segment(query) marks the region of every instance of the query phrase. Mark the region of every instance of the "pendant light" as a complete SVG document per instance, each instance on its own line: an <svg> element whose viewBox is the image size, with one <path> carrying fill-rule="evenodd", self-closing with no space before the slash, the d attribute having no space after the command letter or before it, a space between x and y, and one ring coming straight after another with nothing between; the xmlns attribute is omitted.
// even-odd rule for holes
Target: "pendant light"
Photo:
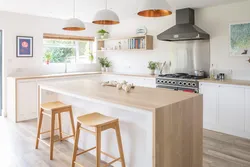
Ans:
<svg viewBox="0 0 250 167"><path fill-rule="evenodd" d="M76 6L75 4L75 0L73 0L73 18L72 18L68 20L67 21L63 29L63 30L74 31L81 31L86 29L85 26L85 24L80 20L75 17L75 10Z"/></svg>
<svg viewBox="0 0 250 167"><path fill-rule="evenodd" d="M105 1L106 3L106 8L97 12L92 23L96 24L107 25L111 25L118 24L120 23L118 15L114 12L108 9L107 8L107 0Z"/></svg>
<svg viewBox="0 0 250 167"><path fill-rule="evenodd" d="M172 13L170 5L168 4L166 0L144 0L143 4L139 9L138 15L144 17L161 17L171 15Z"/></svg>

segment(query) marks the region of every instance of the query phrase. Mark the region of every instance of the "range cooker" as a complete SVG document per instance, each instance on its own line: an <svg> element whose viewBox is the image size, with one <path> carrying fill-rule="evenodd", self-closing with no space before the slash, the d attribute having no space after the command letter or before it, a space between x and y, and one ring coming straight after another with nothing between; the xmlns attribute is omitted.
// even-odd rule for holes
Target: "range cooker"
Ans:
<svg viewBox="0 0 250 167"><path fill-rule="evenodd" d="M198 80L200 79L204 79L205 78L204 76L200 76L190 75L186 73L177 73L175 74L171 74L159 75L156 79L156 84L158 88L165 88L172 89L178 91L182 91L195 93L199 93L199 84Z"/></svg>

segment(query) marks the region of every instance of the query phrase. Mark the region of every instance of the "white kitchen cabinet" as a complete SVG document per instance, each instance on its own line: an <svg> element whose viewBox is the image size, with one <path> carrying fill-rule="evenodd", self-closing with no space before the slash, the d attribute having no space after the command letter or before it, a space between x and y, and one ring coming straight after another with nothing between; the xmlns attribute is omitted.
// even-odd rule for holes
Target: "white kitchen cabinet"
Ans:
<svg viewBox="0 0 250 167"><path fill-rule="evenodd" d="M204 128L206 128L206 125L215 125L217 121L217 95L218 85L210 84L200 84L200 93L203 94L203 116Z"/></svg>
<svg viewBox="0 0 250 167"><path fill-rule="evenodd" d="M25 80L23 81L18 81L17 84L17 99L18 99L16 103L17 105L17 121L21 121L33 119L37 118L37 84L36 80Z"/></svg>
<svg viewBox="0 0 250 167"><path fill-rule="evenodd" d="M246 124L245 128L246 132L250 133L250 88L246 88L245 91L245 109L246 115L245 120Z"/></svg>
<svg viewBox="0 0 250 167"><path fill-rule="evenodd" d="M218 122L219 126L227 128L229 128L232 130L240 131L244 131L245 107L244 93L245 89L240 87L234 86L227 86L221 85L218 90Z"/></svg>
<svg viewBox="0 0 250 167"><path fill-rule="evenodd" d="M224 84L204 83L200 83L200 93L203 94L203 102L204 124L204 128L207 129L229 134L250 139L250 87L245 86L231 85Z"/></svg>

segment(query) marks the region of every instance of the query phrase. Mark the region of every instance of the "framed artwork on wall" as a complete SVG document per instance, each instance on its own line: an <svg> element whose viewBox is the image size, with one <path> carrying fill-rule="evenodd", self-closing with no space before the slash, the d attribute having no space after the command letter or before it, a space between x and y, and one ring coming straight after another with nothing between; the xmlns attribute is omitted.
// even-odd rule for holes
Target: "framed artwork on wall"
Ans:
<svg viewBox="0 0 250 167"><path fill-rule="evenodd" d="M16 39L16 57L33 57L33 37L25 36L17 36Z"/></svg>
<svg viewBox="0 0 250 167"><path fill-rule="evenodd" d="M250 22L246 23L244 23L230 24L230 56L250 56Z"/></svg>

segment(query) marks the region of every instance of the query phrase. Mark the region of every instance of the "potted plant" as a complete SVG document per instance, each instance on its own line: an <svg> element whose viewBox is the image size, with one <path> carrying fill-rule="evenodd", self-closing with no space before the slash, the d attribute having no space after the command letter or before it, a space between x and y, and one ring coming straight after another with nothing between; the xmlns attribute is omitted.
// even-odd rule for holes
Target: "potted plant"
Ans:
<svg viewBox="0 0 250 167"><path fill-rule="evenodd" d="M97 32L98 34L98 38L105 39L103 38L108 38L109 32L105 31L107 30L102 29Z"/></svg>
<svg viewBox="0 0 250 167"><path fill-rule="evenodd" d="M109 69L112 65L111 61L106 60L105 64L105 68L106 72L109 72Z"/></svg>
<svg viewBox="0 0 250 167"><path fill-rule="evenodd" d="M149 61L148 65L148 69L152 70L151 71L151 73L149 74L154 75L155 74L155 70L157 66L157 63L152 61Z"/></svg>
<svg viewBox="0 0 250 167"><path fill-rule="evenodd" d="M93 53L91 52L89 52L89 60L92 64L93 63L94 57Z"/></svg>
<svg viewBox="0 0 250 167"><path fill-rule="evenodd" d="M46 52L45 55L45 60L46 64L49 64L51 59L51 55L52 56L50 52Z"/></svg>
<svg viewBox="0 0 250 167"><path fill-rule="evenodd" d="M98 57L99 62L101 66L101 71L104 72L105 70L105 66L107 59L107 57Z"/></svg>

